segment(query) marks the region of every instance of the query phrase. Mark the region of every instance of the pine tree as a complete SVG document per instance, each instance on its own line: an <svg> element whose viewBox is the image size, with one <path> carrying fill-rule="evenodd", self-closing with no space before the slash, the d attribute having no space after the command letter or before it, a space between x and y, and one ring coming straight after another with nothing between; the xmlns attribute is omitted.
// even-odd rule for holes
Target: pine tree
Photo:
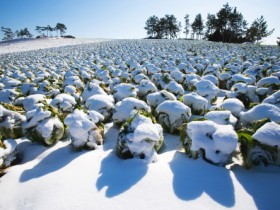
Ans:
<svg viewBox="0 0 280 210"><path fill-rule="evenodd" d="M256 42L258 45L261 41L261 39L266 37L272 34L274 30L275 29L268 31L267 27L267 22L265 21L263 16L259 17L261 18L258 18L254 21L253 22L250 27L247 31L247 32L246 36L248 40L252 42Z"/></svg>
<svg viewBox="0 0 280 210"><path fill-rule="evenodd" d="M15 34L13 32L10 28L1 27L1 30L4 34L4 36L2 40L4 40L5 41L14 39Z"/></svg>
<svg viewBox="0 0 280 210"><path fill-rule="evenodd" d="M189 29L190 27L190 23L189 16L187 13L184 18L185 22L184 33L186 34L186 38L188 38L188 35L190 31Z"/></svg>

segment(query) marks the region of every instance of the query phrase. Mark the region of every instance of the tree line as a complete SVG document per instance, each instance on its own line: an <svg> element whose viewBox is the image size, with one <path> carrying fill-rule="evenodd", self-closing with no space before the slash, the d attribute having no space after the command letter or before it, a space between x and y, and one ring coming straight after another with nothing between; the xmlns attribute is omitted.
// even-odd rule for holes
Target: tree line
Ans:
<svg viewBox="0 0 280 210"><path fill-rule="evenodd" d="M186 34L186 38L197 39L205 39L211 41L225 42L234 43L241 43L245 42L260 43L262 39L272 34L274 29L268 31L268 26L263 16L254 20L250 26L248 26L248 22L244 18L242 14L238 11L236 7L230 7L227 2L216 14L208 14L207 18L205 23L200 13L196 15L192 23L191 22L188 14L185 15L184 20L185 25L182 32ZM166 38L177 38L178 33L183 29L180 21L179 23L174 15L166 15L162 18L158 18L158 17L154 15L149 17L145 24L144 28L147 32L148 38L155 38L159 39Z"/></svg>
<svg viewBox="0 0 280 210"><path fill-rule="evenodd" d="M56 31L56 35L58 38L58 33L62 36L66 33L67 27L62 23L57 23L55 27L51 27L50 25L44 26L36 26L35 31L37 31L38 34L41 34L37 37L52 37L52 32L55 31ZM13 32L11 28L7 28L2 26L1 29L1 30L3 34L4 35L2 40L6 41L8 40L12 40L15 38L31 38L34 36L29 32L28 28L21 29L14 32Z"/></svg>

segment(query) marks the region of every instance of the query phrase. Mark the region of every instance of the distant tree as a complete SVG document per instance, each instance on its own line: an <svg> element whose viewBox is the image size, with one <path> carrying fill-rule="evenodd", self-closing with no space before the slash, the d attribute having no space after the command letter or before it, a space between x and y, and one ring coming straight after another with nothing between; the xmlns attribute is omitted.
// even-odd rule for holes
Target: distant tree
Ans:
<svg viewBox="0 0 280 210"><path fill-rule="evenodd" d="M166 16L159 19L159 18L155 16L151 16L146 22L146 26L144 28L147 32L147 36L148 34L150 38L156 38L160 39L165 38L176 38L179 31L179 25L175 16L173 15L164 15Z"/></svg>
<svg viewBox="0 0 280 210"><path fill-rule="evenodd" d="M176 38L177 36L178 31L179 33L179 27L178 22L175 16L173 15L165 15L165 32L167 39L168 37L171 38Z"/></svg>
<svg viewBox="0 0 280 210"><path fill-rule="evenodd" d="M178 30L179 28L178 34L179 32L179 40L181 38L180 34L181 36L182 26L181 22L179 22L178 25Z"/></svg>
<svg viewBox="0 0 280 210"><path fill-rule="evenodd" d="M184 18L185 22L184 33L186 34L186 38L188 38L188 35L190 31L189 29L190 27L190 23L189 16L187 13Z"/></svg>
<svg viewBox="0 0 280 210"><path fill-rule="evenodd" d="M15 33L18 39L19 38L31 38L33 36L29 31L27 28L26 28L19 30L18 32L18 29Z"/></svg>
<svg viewBox="0 0 280 210"><path fill-rule="evenodd" d="M209 14L207 15L206 28L206 32L205 34L207 39L209 36L209 35L214 33L216 28L216 18L214 14Z"/></svg>
<svg viewBox="0 0 280 210"><path fill-rule="evenodd" d="M57 23L54 29L57 31L57 37L58 35L58 30L60 32L60 36L61 36L66 33L67 27L62 23Z"/></svg>
<svg viewBox="0 0 280 210"><path fill-rule="evenodd" d="M152 16L146 21L144 29L147 31L147 35L152 37L154 38L157 34L157 27L159 26L157 26L159 23L159 19L158 17L154 15L155 16Z"/></svg>
<svg viewBox="0 0 280 210"><path fill-rule="evenodd" d="M46 29L46 27L38 26L36 26L35 31L38 31L36 32L40 34L40 36L45 36L44 32Z"/></svg>
<svg viewBox="0 0 280 210"><path fill-rule="evenodd" d="M242 42L247 41L246 35L247 27L247 22L244 18L242 14L238 12L236 7L234 8L230 7L228 3L227 3L218 11L216 15L210 14L208 14L207 19L206 25L207 27L206 34L206 38L211 41L233 42L238 43Z"/></svg>
<svg viewBox="0 0 280 210"><path fill-rule="evenodd" d="M204 34L203 33L204 26L201 14L200 14L196 15L196 16L193 23L191 25L192 29L194 33L195 35L196 33L197 39L202 38L200 37Z"/></svg>
<svg viewBox="0 0 280 210"><path fill-rule="evenodd" d="M261 18L258 18L254 21L253 22L250 27L247 31L247 32L246 36L249 41L254 42L258 44L261 42L261 39L266 37L270 35L274 32L274 29L268 31L267 27L267 22L265 21L263 16L259 17Z"/></svg>
<svg viewBox="0 0 280 210"><path fill-rule="evenodd" d="M1 30L4 34L4 36L2 40L4 40L5 41L14 39L14 37L15 35L11 29L12 28L9 28L1 27Z"/></svg>

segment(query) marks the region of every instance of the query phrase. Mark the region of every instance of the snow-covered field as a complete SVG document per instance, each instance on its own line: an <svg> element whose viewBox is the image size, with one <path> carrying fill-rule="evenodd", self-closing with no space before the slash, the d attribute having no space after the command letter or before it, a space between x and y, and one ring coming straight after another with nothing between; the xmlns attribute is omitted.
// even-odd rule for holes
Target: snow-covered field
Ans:
<svg viewBox="0 0 280 210"><path fill-rule="evenodd" d="M73 39L67 38L69 39L61 38L43 38L39 39L26 39L10 41L0 42L0 54L11 53L16 52L33 50L49 48L56 47L71 45L83 44L99 42L108 40L106 39Z"/></svg>
<svg viewBox="0 0 280 210"><path fill-rule="evenodd" d="M92 44L81 42L82 45L62 47L57 46L80 44L77 40L73 43L49 40L40 41L32 40L0 47L0 133L3 139L0 145L0 168L6 167L4 176L0 177L0 210L24 209L149 209L279 209L280 178L280 116L279 101L280 53L279 48L247 45L230 45L218 43L165 40L141 40L117 41L99 40ZM19 157L20 161L8 167L15 157ZM12 52L40 49L42 50L8 54ZM50 49L42 48L59 47Z"/></svg>

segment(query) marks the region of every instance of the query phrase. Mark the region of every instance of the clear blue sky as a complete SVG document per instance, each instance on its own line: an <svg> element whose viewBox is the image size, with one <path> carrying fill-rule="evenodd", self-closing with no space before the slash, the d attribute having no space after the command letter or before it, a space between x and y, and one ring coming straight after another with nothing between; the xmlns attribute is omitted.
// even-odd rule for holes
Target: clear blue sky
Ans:
<svg viewBox="0 0 280 210"><path fill-rule="evenodd" d="M246 20L250 23L257 18L263 15L268 24L270 30L275 28L274 33L264 41L269 44L276 44L277 36L280 36L280 0L185 0L0 0L0 26L11 27L13 31L27 27L33 35L37 35L34 30L37 25L42 26L50 25L54 26L59 22L64 23L68 28L67 33L81 38L123 38L127 39L134 38L142 38L146 36L146 32L143 28L148 17L154 15L161 17L167 14L174 14L184 27L183 18L188 13L192 22L196 14L201 13L204 20L206 20L207 13L216 14L223 5L228 2L230 6L235 7L241 12ZM2 40L2 32L0 38Z"/></svg>

